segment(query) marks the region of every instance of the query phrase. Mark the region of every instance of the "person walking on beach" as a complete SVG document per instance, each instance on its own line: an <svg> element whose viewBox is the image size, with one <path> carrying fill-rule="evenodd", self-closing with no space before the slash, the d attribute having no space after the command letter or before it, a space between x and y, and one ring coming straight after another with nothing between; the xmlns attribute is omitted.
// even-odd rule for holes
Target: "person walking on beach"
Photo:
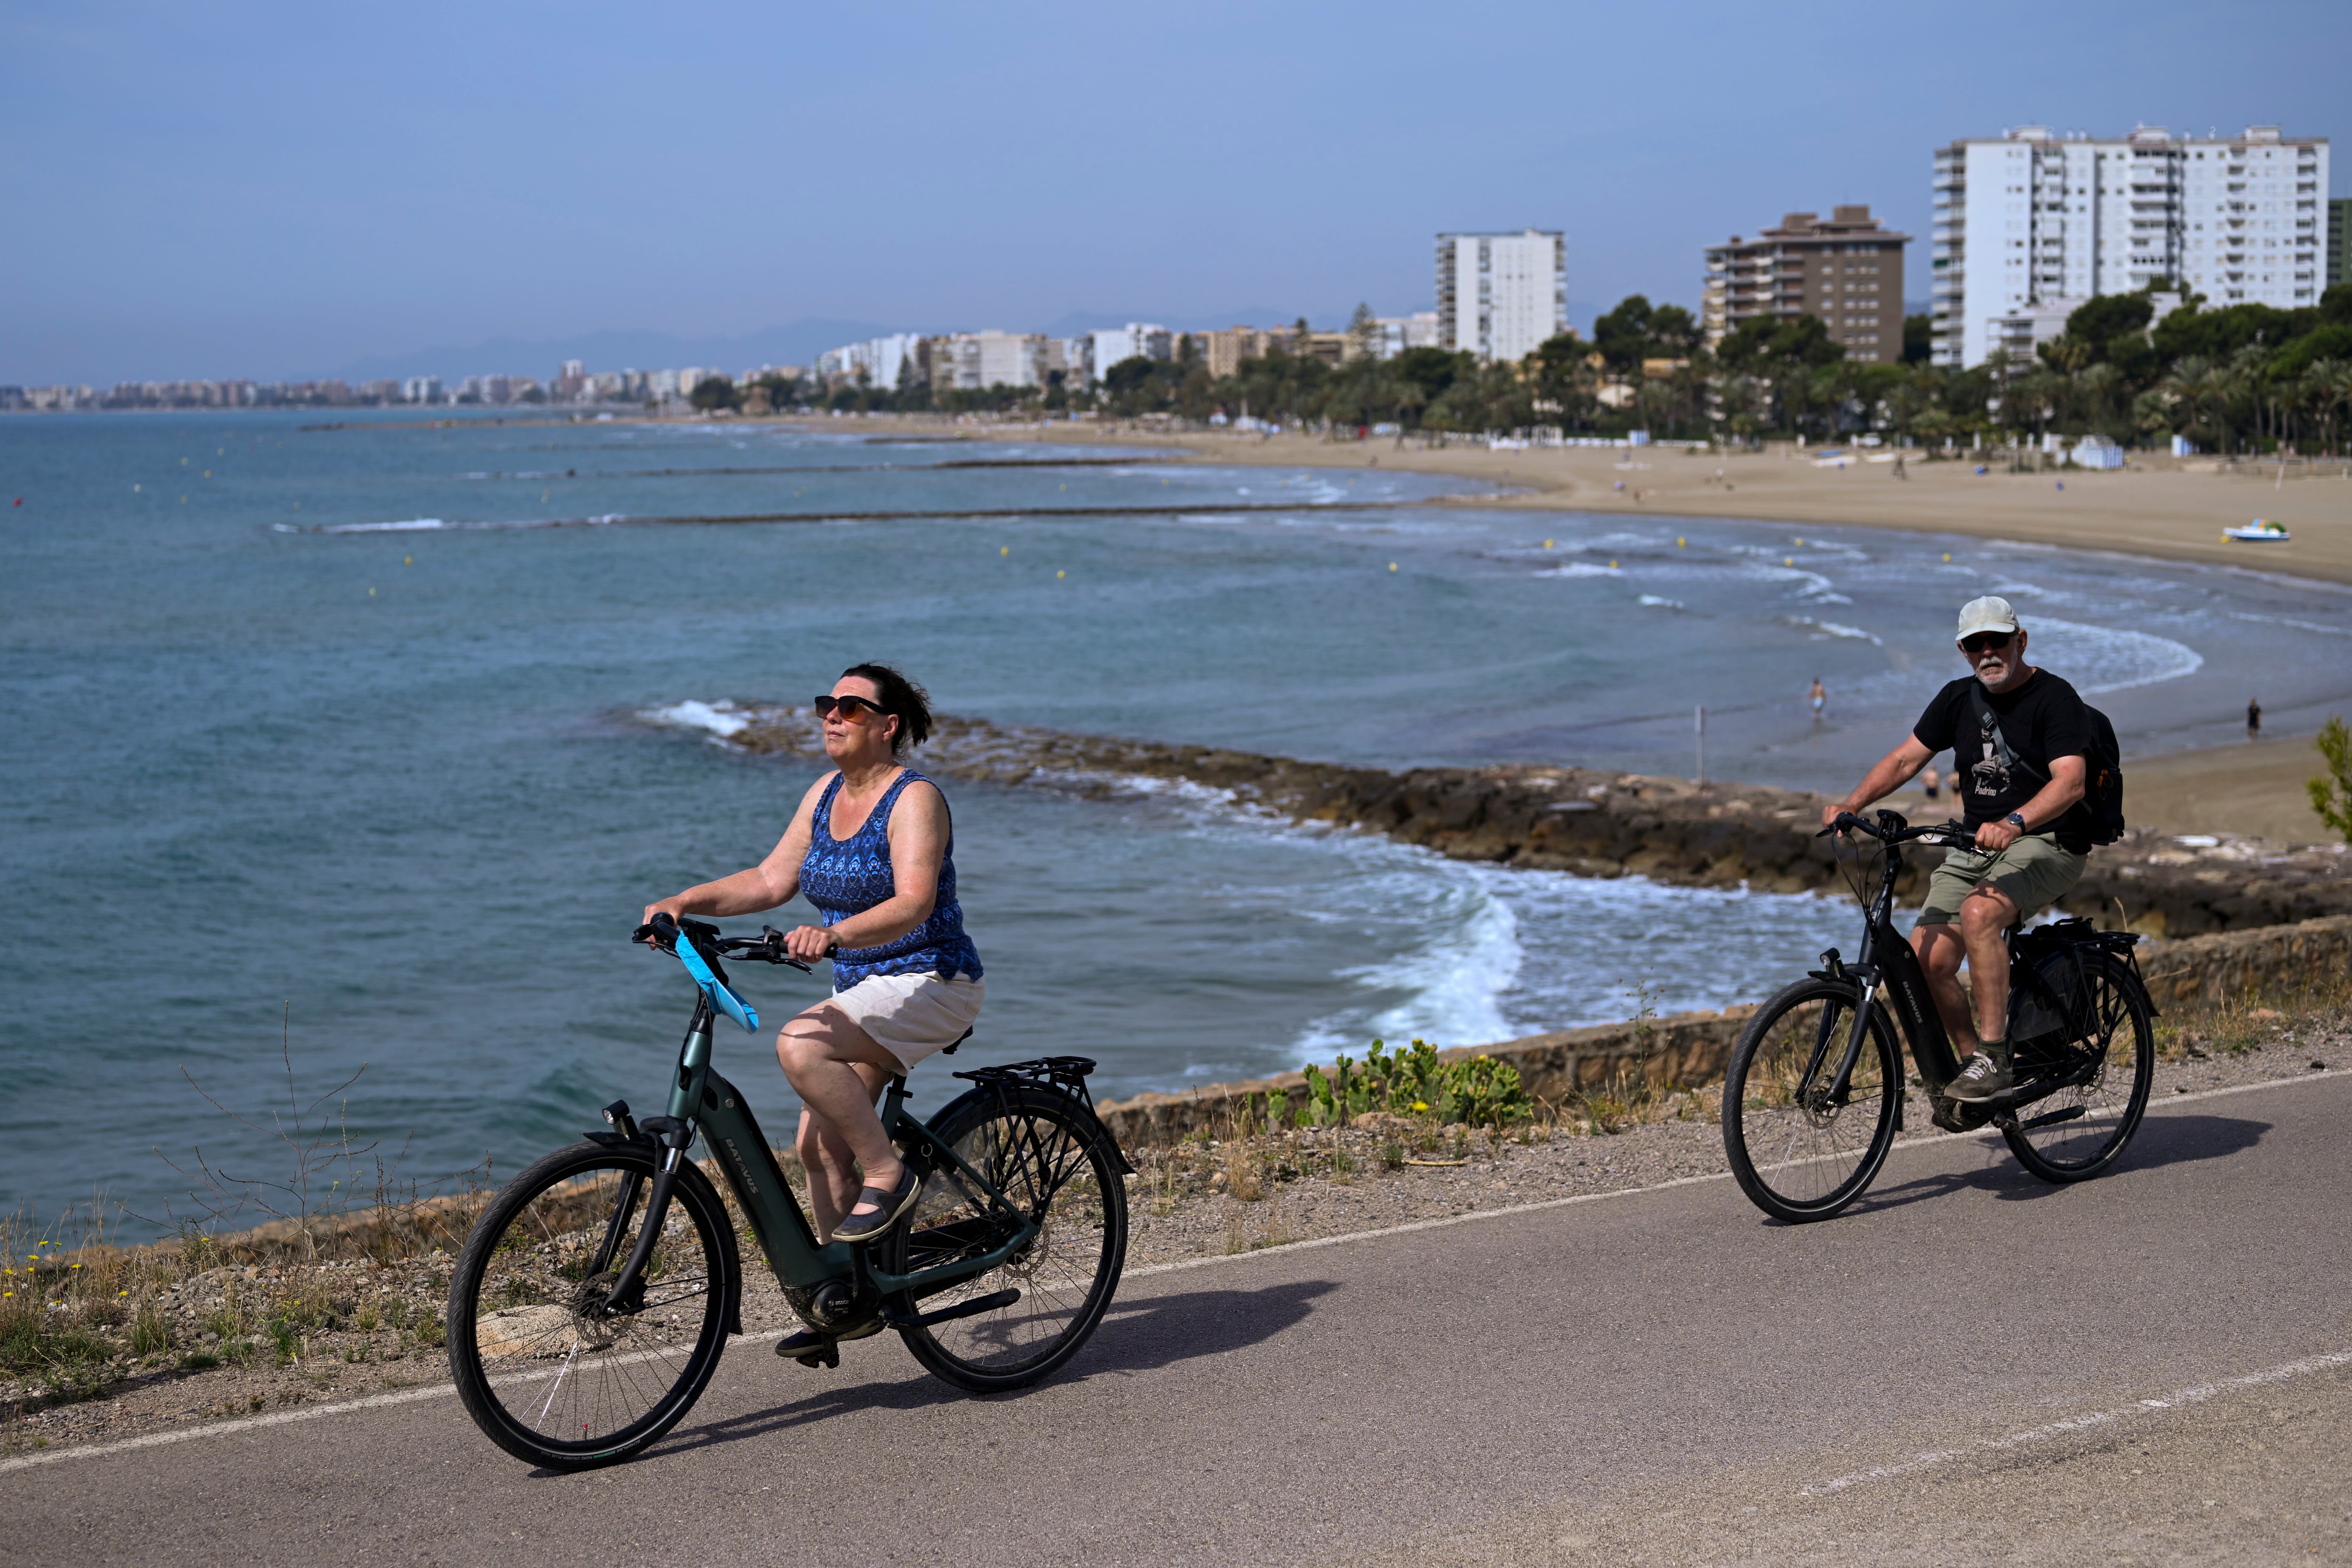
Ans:
<svg viewBox="0 0 2352 1568"><path fill-rule="evenodd" d="M2258 699L2250 699L2246 712L2246 721L2247 740L2252 742L2259 741L2262 717L2262 709Z"/></svg>
<svg viewBox="0 0 2352 1568"><path fill-rule="evenodd" d="M807 1173L818 1240L866 1241L883 1234L916 1199L920 1182L898 1156L873 1106L885 1082L969 1034L984 999L982 967L957 900L951 816L939 786L898 760L930 733L931 721L924 690L889 665L853 665L815 704L832 770L807 788L778 845L760 865L649 904L643 914L726 916L764 912L804 894L824 920L786 932L785 948L803 963L833 958L835 994L785 1023L777 1040L780 1066L804 1104L795 1146Z"/></svg>
<svg viewBox="0 0 2352 1568"><path fill-rule="evenodd" d="M1908 738L1882 760L1847 796L1822 808L1823 827L1888 795L1948 747L1955 753L1951 780L1975 838L1974 848L1949 850L1936 871L1910 940L1953 1045L1967 1059L1944 1093L1957 1101L1984 1101L2012 1086L2012 1061L2007 1038L2010 968L2006 932L2074 888L2084 870L2094 826L2084 801L2094 730L2088 709L2070 683L2026 662L2028 636L2007 600L1986 595L1963 605L1958 620L1958 648L1974 673L1948 683L1928 704ZM1964 955L1969 970L1975 1013L1957 977Z"/></svg>
<svg viewBox="0 0 2352 1568"><path fill-rule="evenodd" d="M1921 778L1925 799L1930 803L1936 802L1939 799L1940 776L1936 767L1930 766L1925 769Z"/></svg>
<svg viewBox="0 0 2352 1568"><path fill-rule="evenodd" d="M1813 679L1808 695L1814 719L1818 722L1822 719L1826 701L1826 689L1822 680L1817 675Z"/></svg>

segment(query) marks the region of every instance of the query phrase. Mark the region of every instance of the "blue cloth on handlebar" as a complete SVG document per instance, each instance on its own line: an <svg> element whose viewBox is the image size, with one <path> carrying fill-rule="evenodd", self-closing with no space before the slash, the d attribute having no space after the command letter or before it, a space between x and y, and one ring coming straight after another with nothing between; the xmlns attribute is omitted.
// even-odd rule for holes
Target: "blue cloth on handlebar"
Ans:
<svg viewBox="0 0 2352 1568"><path fill-rule="evenodd" d="M755 1032L760 1022L755 1010L733 993L718 976L695 949L689 938L682 931L677 937L674 951L715 1010L726 1015L748 1032Z"/></svg>

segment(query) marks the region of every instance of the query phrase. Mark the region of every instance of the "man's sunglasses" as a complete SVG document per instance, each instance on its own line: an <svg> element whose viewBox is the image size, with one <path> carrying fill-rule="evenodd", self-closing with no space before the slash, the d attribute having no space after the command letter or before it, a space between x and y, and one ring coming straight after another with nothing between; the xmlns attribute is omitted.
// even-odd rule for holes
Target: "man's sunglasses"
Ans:
<svg viewBox="0 0 2352 1568"><path fill-rule="evenodd" d="M820 695L814 699L813 707L820 719L831 719L837 714L845 721L857 721L860 710L872 714L877 720L886 716L886 710L871 700L854 695Z"/></svg>
<svg viewBox="0 0 2352 1568"><path fill-rule="evenodd" d="M1974 635L1961 640L1959 645L1962 650L1973 657L2008 646L2016 635L1987 632Z"/></svg>

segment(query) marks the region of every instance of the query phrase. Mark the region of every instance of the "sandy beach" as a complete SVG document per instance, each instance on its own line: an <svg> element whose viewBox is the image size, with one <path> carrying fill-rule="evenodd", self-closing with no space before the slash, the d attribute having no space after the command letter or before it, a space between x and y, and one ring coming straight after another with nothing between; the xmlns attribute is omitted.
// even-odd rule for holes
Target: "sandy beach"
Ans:
<svg viewBox="0 0 2352 1568"><path fill-rule="evenodd" d="M2352 584L2352 466L2338 458L2290 466L2283 478L2275 460L2230 465L2212 458L2177 459L2137 454L2122 470L2012 474L1989 453L1966 460L1927 461L1908 453L1898 479L1893 453L1853 448L1842 468L1781 442L1755 453L1724 453L1678 447L1549 448L1420 447L1383 439L1336 442L1310 437L1155 431L1144 426L955 425L943 420L876 418L857 425L971 435L974 437L1150 445L1223 462L1335 468L1387 467L1473 479L1511 489L1473 504L1537 510L1643 512L1960 533L2206 563ZM2221 530L2261 517L2283 522L2294 537L2284 544L2244 544L2223 540Z"/></svg>
<svg viewBox="0 0 2352 1568"><path fill-rule="evenodd" d="M2239 464L2137 455L2122 471L2011 474L1987 454L1983 476L1973 460L1906 461L1898 479L1890 454L1854 449L1845 467L1823 467L1807 451L1778 442L1757 453L1719 453L1677 447L1490 449L1481 447L1422 447L1388 439L1333 442L1316 437L1157 430L1141 425L999 424L877 415L855 421L859 432L1154 447L1222 463L1350 468L1381 467L1473 479L1508 489L1460 503L1512 509L1657 513L1947 532L2189 562L2352 585L2352 480L2339 459L2312 465ZM2304 788L2321 763L2306 736L2126 762L2128 816L2172 833L2239 833L2297 844L2324 839ZM2294 536L2285 544L2242 544L2223 540L2220 530L2260 516L2284 523ZM813 427L839 431L849 421L806 420Z"/></svg>

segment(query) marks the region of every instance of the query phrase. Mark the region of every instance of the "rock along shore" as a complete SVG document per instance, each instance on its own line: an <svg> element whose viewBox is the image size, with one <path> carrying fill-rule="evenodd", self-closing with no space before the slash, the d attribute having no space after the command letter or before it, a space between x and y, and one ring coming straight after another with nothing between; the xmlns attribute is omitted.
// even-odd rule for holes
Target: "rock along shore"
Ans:
<svg viewBox="0 0 2352 1568"><path fill-rule="evenodd" d="M1816 837L1823 796L1790 790L1535 764L1419 768L1398 772L1194 746L1086 735L942 717L922 755L926 769L964 778L1101 796L1173 783L1206 791L1235 806L1293 820L1374 831L1454 858L1607 879L1638 875L1669 884L1789 893L1845 887L1832 841ZM2088 872L2062 908L2157 937L2179 937L2352 914L2352 854L2230 837L2198 846L2137 830L2092 856ZM822 754L819 723L807 707L747 705L722 710L741 722L727 741L751 752ZM1917 897L1941 852L1911 849L1900 894Z"/></svg>

